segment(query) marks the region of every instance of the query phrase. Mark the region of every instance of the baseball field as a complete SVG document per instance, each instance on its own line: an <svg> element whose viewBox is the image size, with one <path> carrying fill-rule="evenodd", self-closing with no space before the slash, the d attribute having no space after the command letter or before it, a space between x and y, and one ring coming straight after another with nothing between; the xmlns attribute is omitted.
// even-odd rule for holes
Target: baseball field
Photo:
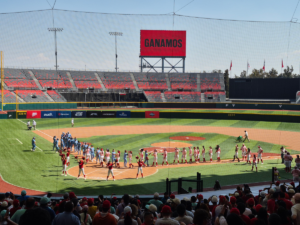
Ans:
<svg viewBox="0 0 300 225"><path fill-rule="evenodd" d="M196 173L200 171L205 187L213 187L215 180L219 180L222 186L247 183L271 181L271 168L276 166L282 175L282 179L291 178L291 174L285 174L280 157L280 147L284 146L294 155L300 151L300 123L295 123L252 121L229 120L189 119L117 118L81 118L75 119L75 126L71 128L71 119L37 119L37 131L28 131L24 119L0 120L1 187L0 192L9 191L14 187L32 190L31 194L39 194L43 192L63 193L72 190L77 194L104 195L129 193L130 194L151 194L156 191L163 193L165 189L165 178L174 179L183 178L196 179ZM130 169L123 169L123 160L121 156L121 169L114 169L116 181L106 181L107 168L101 168L93 162L89 162L85 167L87 179L77 179L78 165L73 153L71 157L71 163L68 169L68 176L61 176L61 161L59 155L53 151L52 137L56 134L59 138L62 132L69 132L80 141L92 143L96 147L120 150L122 156L125 149L133 151L133 156L137 156L139 148L147 148L151 153L155 147L162 153L162 148L168 148L168 161L173 163L173 147L205 146L206 150L206 161L209 161L208 150L210 146L220 145L222 163L216 163L216 153L214 153L212 163L202 163L198 163L161 166L162 157L159 153L159 167L144 167L145 178L136 180L137 167ZM251 172L251 166L241 162L232 162L235 145L243 143L236 143L236 137L242 135L246 128L249 134L250 142L245 145L255 153L259 144L264 150L263 156L264 164L258 164L258 172ZM37 148L35 152L30 151L32 137L36 137ZM182 186L196 188L196 184L184 182ZM149 162L152 166L153 157L149 156ZM135 158L133 164L137 166ZM175 184L172 190L176 190Z"/></svg>

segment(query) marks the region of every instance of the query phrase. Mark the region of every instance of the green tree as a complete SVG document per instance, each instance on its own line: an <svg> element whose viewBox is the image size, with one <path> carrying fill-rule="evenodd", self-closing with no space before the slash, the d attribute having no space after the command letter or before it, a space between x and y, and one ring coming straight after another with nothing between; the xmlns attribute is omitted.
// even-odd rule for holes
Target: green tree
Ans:
<svg viewBox="0 0 300 225"><path fill-rule="evenodd" d="M283 75L282 73L282 77L287 78L293 78L293 69L294 71L293 66L289 67L288 65L286 69L284 69Z"/></svg>
<svg viewBox="0 0 300 225"><path fill-rule="evenodd" d="M224 75L224 81L225 85L226 97L229 98L229 76L228 69L226 69Z"/></svg>
<svg viewBox="0 0 300 225"><path fill-rule="evenodd" d="M268 73L267 73L262 69L253 69L251 75L250 73L249 78L262 78L267 77Z"/></svg>
<svg viewBox="0 0 300 225"><path fill-rule="evenodd" d="M277 78L278 77L278 73L276 69L272 68L268 73L266 77L269 78Z"/></svg>
<svg viewBox="0 0 300 225"><path fill-rule="evenodd" d="M247 72L244 70L243 70L240 75L240 78L246 78L247 76Z"/></svg>

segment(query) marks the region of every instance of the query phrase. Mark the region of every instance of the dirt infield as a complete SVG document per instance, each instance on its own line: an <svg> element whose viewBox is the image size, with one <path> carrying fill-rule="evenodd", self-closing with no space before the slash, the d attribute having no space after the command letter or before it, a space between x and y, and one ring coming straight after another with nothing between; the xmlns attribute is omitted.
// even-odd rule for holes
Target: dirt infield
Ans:
<svg viewBox="0 0 300 225"><path fill-rule="evenodd" d="M181 148L186 147L184 148L191 147L192 145L192 144L181 142L162 142L158 143L152 143L151 146L155 147L170 148L177 148L175 147Z"/></svg>
<svg viewBox="0 0 300 225"><path fill-rule="evenodd" d="M170 137L170 139L174 140L178 140L193 141L200 140L204 140L206 139L202 137L188 136L176 136L174 137Z"/></svg>

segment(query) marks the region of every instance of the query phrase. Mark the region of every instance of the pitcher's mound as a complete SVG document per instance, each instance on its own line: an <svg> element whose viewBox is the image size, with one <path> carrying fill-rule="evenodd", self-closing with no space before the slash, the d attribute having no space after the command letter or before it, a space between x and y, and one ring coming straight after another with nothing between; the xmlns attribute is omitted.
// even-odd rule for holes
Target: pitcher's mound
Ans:
<svg viewBox="0 0 300 225"><path fill-rule="evenodd" d="M188 136L176 136L174 137L170 137L170 139L174 140L178 140L193 141L200 140L204 140L206 139L202 137Z"/></svg>
<svg viewBox="0 0 300 225"><path fill-rule="evenodd" d="M180 148L187 147L191 147L192 145L192 144L181 142L158 142L160 143L155 143L151 144L151 146L158 147L173 148L177 147Z"/></svg>

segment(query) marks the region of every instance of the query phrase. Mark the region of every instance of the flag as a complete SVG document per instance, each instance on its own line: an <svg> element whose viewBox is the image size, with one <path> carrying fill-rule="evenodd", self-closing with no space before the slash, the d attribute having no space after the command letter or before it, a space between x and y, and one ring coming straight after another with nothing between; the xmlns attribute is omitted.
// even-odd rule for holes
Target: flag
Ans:
<svg viewBox="0 0 300 225"><path fill-rule="evenodd" d="M247 67L250 68L250 65L247 61Z"/></svg>
<svg viewBox="0 0 300 225"><path fill-rule="evenodd" d="M284 66L283 61L282 59L282 63L281 67L283 68Z"/></svg>
<svg viewBox="0 0 300 225"><path fill-rule="evenodd" d="M230 66L230 70L231 72L232 64L232 60Z"/></svg>
<svg viewBox="0 0 300 225"><path fill-rule="evenodd" d="M265 59L264 61L263 69L265 72Z"/></svg>

